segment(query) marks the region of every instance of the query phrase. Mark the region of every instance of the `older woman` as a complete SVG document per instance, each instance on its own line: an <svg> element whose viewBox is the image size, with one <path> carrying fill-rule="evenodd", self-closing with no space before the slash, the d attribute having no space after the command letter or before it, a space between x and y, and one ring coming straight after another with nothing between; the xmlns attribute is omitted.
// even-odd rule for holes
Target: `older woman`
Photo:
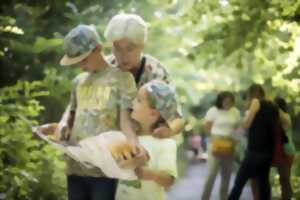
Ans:
<svg viewBox="0 0 300 200"><path fill-rule="evenodd" d="M147 35L148 31L146 23L140 16L133 14L118 14L113 17L108 24L105 31L104 35L107 40L112 44L112 50L113 54L108 59L110 63L124 70L132 73L135 79L138 89L146 83L152 80L157 79L167 82L169 82L169 75L166 69L158 60L151 56L143 53L144 47L147 39ZM175 135L179 133L183 126L183 119L182 121L181 116L178 112L172 119L171 127L166 126L166 124L155 130L157 137L163 137L161 138L169 137Z"/></svg>

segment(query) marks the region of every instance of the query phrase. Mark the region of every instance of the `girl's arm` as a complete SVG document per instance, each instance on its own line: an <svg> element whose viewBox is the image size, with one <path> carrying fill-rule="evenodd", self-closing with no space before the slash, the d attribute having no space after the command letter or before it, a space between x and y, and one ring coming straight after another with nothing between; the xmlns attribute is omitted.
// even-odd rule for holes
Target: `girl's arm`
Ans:
<svg viewBox="0 0 300 200"><path fill-rule="evenodd" d="M174 177L165 173L165 172L148 169L147 167L137 167L135 170L135 172L138 177L139 178L144 180L153 181L162 186L166 189L168 188L174 183L175 179Z"/></svg>

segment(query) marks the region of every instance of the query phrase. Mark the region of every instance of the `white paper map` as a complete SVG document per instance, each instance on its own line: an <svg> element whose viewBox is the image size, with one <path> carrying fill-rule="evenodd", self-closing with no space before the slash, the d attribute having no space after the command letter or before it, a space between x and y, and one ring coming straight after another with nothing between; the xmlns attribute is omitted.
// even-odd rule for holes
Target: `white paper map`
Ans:
<svg viewBox="0 0 300 200"><path fill-rule="evenodd" d="M120 168L110 152L107 147L107 144L110 144L113 140L126 139L125 135L121 132L117 131L112 131L106 132L96 136L92 136L88 138L82 140L76 145L70 145L66 143L61 143L50 139L36 128L31 129L42 139L47 142L73 159L79 162L87 168L96 167L100 168L107 177L128 180L136 180L137 178L135 174L133 169L124 168Z"/></svg>

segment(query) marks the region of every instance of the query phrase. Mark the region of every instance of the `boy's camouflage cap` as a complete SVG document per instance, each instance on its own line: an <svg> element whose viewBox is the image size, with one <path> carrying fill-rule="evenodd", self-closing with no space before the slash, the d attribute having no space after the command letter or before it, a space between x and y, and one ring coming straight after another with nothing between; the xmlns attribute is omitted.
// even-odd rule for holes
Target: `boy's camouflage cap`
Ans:
<svg viewBox="0 0 300 200"><path fill-rule="evenodd" d="M60 65L65 66L72 65L78 63L87 57L96 47L100 43L99 36L94 26L92 25L83 25L83 24L77 26L70 31L65 37L63 46L65 54L63 58L60 61Z"/></svg>
<svg viewBox="0 0 300 200"><path fill-rule="evenodd" d="M164 118L168 123L177 117L177 104L175 92L175 88L169 85L164 82L156 80L154 80L144 85L148 93L149 99L149 101L152 107L159 111L163 119Z"/></svg>

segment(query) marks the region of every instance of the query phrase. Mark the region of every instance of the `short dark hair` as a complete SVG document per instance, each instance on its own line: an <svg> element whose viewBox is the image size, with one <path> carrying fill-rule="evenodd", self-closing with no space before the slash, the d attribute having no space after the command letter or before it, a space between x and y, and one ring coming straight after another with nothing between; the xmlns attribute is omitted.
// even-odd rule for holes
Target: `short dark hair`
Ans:
<svg viewBox="0 0 300 200"><path fill-rule="evenodd" d="M219 109L223 109L223 102L225 98L230 98L233 103L234 103L235 99L234 100L234 96L231 92L225 91L221 92L217 95L217 97L215 102L215 106Z"/></svg>
<svg viewBox="0 0 300 200"><path fill-rule="evenodd" d="M259 84L253 84L249 87L248 92L248 97L249 99L256 98L261 99L265 97L265 93L263 87Z"/></svg>
<svg viewBox="0 0 300 200"><path fill-rule="evenodd" d="M281 97L276 97L275 100L275 102L279 108L283 111L287 113L288 111L288 107L286 101Z"/></svg>

